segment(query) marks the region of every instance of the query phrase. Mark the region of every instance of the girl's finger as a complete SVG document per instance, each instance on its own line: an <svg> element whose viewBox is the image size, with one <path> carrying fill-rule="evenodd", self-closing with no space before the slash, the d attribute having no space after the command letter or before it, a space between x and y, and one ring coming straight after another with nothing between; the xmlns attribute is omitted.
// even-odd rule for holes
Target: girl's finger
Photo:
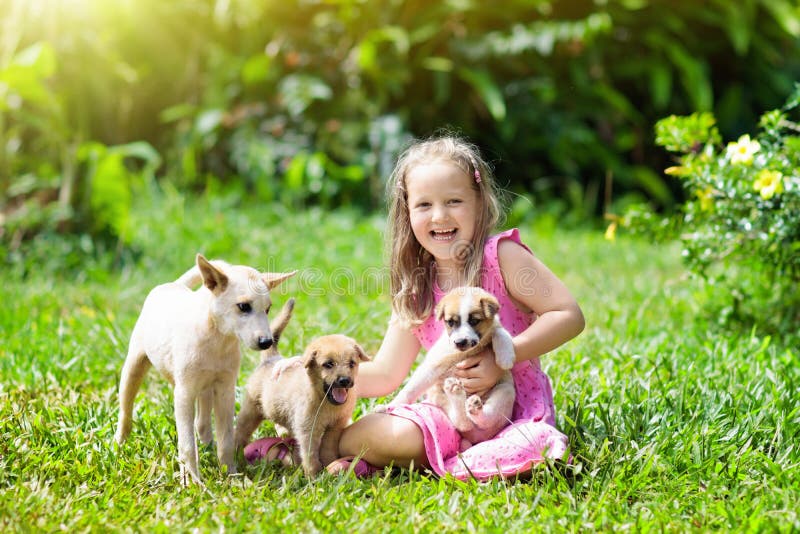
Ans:
<svg viewBox="0 0 800 534"><path fill-rule="evenodd" d="M483 357L482 355L476 355L478 356L473 356L466 359L454 366L458 369L465 369L476 366L482 361Z"/></svg>

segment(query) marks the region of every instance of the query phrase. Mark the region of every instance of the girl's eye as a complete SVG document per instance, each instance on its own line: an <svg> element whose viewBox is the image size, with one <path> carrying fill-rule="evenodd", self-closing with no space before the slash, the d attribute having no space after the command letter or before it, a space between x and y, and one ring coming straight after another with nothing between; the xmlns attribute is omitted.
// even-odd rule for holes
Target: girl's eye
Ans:
<svg viewBox="0 0 800 534"><path fill-rule="evenodd" d="M326 361L323 365L324 368L328 369L332 369L334 366L334 362L332 361Z"/></svg>
<svg viewBox="0 0 800 534"><path fill-rule="evenodd" d="M457 204L463 203L461 199L452 199L447 202L452 205Z"/></svg>
<svg viewBox="0 0 800 534"><path fill-rule="evenodd" d="M252 310L251 304L247 302L243 302L237 304L239 310L243 313L250 313Z"/></svg>

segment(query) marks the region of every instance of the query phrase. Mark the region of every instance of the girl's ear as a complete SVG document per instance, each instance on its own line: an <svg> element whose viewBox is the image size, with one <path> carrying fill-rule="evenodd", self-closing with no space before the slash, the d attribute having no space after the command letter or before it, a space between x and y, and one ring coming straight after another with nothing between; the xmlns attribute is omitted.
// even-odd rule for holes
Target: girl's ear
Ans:
<svg viewBox="0 0 800 534"><path fill-rule="evenodd" d="M481 299L481 306L484 317L494 317L499 310L500 306L498 301L492 296L486 296Z"/></svg>

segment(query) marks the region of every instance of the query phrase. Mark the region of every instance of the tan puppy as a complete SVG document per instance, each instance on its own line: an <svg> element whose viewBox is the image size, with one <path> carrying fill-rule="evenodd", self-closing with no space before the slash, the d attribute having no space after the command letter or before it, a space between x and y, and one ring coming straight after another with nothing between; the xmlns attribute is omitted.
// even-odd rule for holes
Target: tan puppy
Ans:
<svg viewBox="0 0 800 534"><path fill-rule="evenodd" d="M238 449L248 443L253 432L263 420L267 419L284 428L296 439L300 450L300 459L305 473L309 476L317 473L326 465L339 457L338 444L343 429L349 424L356 401L356 395L352 389L355 384L359 363L370 360L363 349L352 339L343 335L327 335L314 340L306 349L302 359L303 367L296 365L284 369L277 378L273 376L273 368L279 358L267 359L256 369L248 381L245 395L237 421L235 442Z"/></svg>
<svg viewBox="0 0 800 534"><path fill-rule="evenodd" d="M513 377L509 371L516 361L511 336L502 326L497 315L500 307L497 298L479 287L460 287L448 292L437 305L435 312L437 319L445 322L445 332L429 351L403 388L388 406L413 403L425 392L427 400L441 407L466 441L463 447L491 438L510 422L515 396ZM506 371L493 388L467 397L462 385L456 377L448 376L454 365L470 356L478 354L491 343L496 363Z"/></svg>
<svg viewBox="0 0 800 534"><path fill-rule="evenodd" d="M195 267L188 271L175 282L159 285L148 294L132 334L127 357L122 371L119 390L119 419L115 439L122 444L130 433L133 403L144 376L152 365L173 385L174 409L178 439L178 457L183 485L188 484L187 474L197 483L201 484L194 426L203 442L211 443L211 412L213 403L219 462L227 466L229 474L236 472L234 460L233 419L235 408L235 390L240 362L239 342L254 350L270 348L273 341L267 314L271 305L269 290L296 273L261 273L249 267L232 265L219 261L210 262L198 253ZM196 291L190 290L201 278L204 285ZM199 410L195 419L195 402Z"/></svg>

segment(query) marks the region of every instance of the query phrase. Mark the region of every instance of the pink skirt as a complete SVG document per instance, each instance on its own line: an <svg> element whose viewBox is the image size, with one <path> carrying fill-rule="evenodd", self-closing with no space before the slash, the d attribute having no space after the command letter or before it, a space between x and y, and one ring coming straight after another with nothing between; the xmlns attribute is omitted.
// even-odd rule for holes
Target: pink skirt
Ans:
<svg viewBox="0 0 800 534"><path fill-rule="evenodd" d="M512 369L517 393L511 424L502 430L492 439L476 444L465 450L460 450L461 437L443 410L432 404L425 402L396 406L388 411L392 414L410 420L419 426L423 433L427 457L433 471L440 476L449 474L460 480L472 478L483 481L498 477L510 477L529 472L534 465L543 462L545 458L563 458L568 448L568 438L555 428L553 397L549 379L534 362L520 362Z"/></svg>

